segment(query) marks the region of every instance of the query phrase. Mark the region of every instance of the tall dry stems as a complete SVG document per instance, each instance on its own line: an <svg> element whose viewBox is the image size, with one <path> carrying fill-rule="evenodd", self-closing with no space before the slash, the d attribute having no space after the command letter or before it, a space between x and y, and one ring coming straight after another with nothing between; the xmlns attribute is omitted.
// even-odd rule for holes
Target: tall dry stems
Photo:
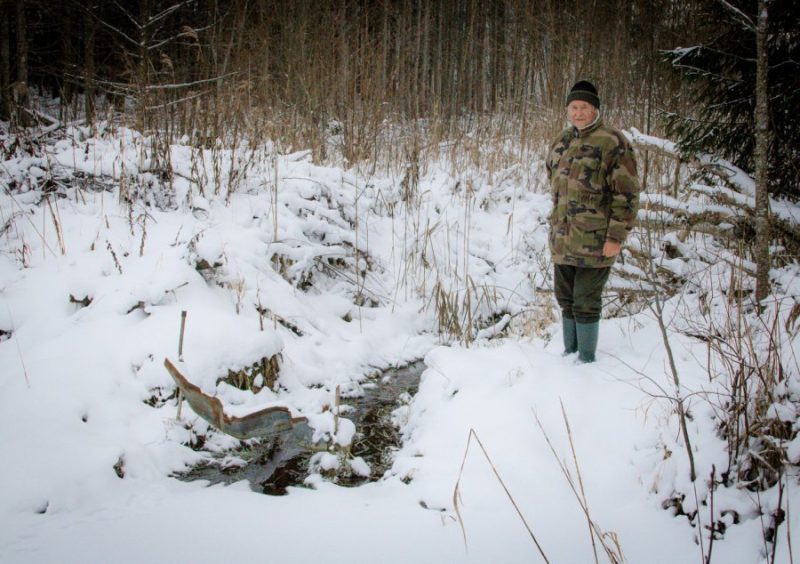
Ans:
<svg viewBox="0 0 800 564"><path fill-rule="evenodd" d="M467 537L466 530L459 506L459 501L461 498L461 482L471 443L474 438L491 468L496 478L502 487L536 547L539 554L546 563L550 562L513 496L500 475L493 461L474 429L470 429L464 454L456 483L454 487L452 499L457 518L462 531L465 547L467 549Z"/></svg>
<svg viewBox="0 0 800 564"><path fill-rule="evenodd" d="M561 470L587 519L595 562L599 562L595 541L595 537L599 542L611 564L620 564L624 562L624 558L619 540L616 534L612 532L604 532L591 517L584 489L579 465L569 422L563 403L561 401L561 409L569 441L576 473L578 478L578 487L570 471L560 457L536 412L532 410L534 418Z"/></svg>

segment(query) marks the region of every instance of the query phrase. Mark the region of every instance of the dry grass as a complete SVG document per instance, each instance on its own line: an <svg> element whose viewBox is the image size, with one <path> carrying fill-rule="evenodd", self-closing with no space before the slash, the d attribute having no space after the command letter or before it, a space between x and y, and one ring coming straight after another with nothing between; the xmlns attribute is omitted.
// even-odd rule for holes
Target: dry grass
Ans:
<svg viewBox="0 0 800 564"><path fill-rule="evenodd" d="M620 564L624 562L624 558L617 534L603 531L592 518L589 509L588 501L586 497L579 465L568 417L563 402L560 402L565 427L569 441L575 474L578 482L559 455L537 414L533 412L534 418L562 472L586 517L588 525L595 562L599 562L595 539L599 542L610 564Z"/></svg>
<svg viewBox="0 0 800 564"><path fill-rule="evenodd" d="M461 480L469 451L473 438L478 445L484 457L489 464L496 478L502 487L520 519L525 527L538 552L544 561L548 563L550 562L513 496L500 475L493 461L474 429L470 429L466 446L459 472L458 478L454 487L452 498L453 504L457 519L462 531L465 547L468 547L466 528L459 507L459 502L461 498Z"/></svg>

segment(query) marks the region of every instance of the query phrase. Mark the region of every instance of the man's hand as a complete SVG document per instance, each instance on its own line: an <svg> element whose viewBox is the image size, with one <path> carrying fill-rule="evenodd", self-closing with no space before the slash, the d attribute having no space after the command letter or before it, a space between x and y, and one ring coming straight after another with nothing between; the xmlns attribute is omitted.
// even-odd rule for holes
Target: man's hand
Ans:
<svg viewBox="0 0 800 564"><path fill-rule="evenodd" d="M603 247L602 254L605 257L613 257L619 254L621 250L621 244L615 241L610 240L606 240Z"/></svg>

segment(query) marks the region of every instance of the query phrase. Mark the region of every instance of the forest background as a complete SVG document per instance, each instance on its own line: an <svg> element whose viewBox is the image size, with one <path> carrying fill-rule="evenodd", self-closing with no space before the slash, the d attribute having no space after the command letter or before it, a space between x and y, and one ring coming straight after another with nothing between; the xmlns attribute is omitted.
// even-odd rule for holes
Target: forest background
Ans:
<svg viewBox="0 0 800 564"><path fill-rule="evenodd" d="M353 0L277 2L241 0L221 1L55 2L44 0L5 0L0 4L2 68L0 74L0 117L10 118L13 108L25 107L31 88L40 88L59 99L62 122L82 116L88 121L124 113L143 134L157 130L167 143L188 133L201 143L244 132L253 143L268 137L286 151L311 148L316 162L329 158L326 140L332 132L342 134L341 155L350 165L365 161L390 165L407 161L407 153L438 149L440 140L469 143L464 136L516 140L521 152L551 137L563 124L563 96L577 79L592 79L600 89L606 120L647 133L661 132L666 124L693 142L692 148L721 149L720 155L753 170L756 61L756 2L640 0L601 0L572 2L459 0L451 2L408 0L373 2ZM798 17L789 0L771 1L768 44L774 141L771 153L786 157L781 145L798 140L797 129L782 111L797 102L796 26ZM785 172L772 171L772 191L791 193L799 177L797 159L781 159Z"/></svg>

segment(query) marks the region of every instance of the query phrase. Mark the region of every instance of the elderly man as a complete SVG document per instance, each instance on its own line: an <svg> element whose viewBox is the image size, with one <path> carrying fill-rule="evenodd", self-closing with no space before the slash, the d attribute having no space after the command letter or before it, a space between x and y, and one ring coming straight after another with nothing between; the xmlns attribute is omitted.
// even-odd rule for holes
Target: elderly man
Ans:
<svg viewBox="0 0 800 564"><path fill-rule="evenodd" d="M554 266L554 285L556 299L561 309L565 354L578 353L578 362L594 362L602 307L601 294L611 269L636 218L640 190L634 153L626 138L617 130L603 125L600 115L600 99L594 85L587 81L579 81L571 89L566 99L567 116L571 126L564 130L550 148L547 165L552 190L553 206L550 222L549 242Z"/></svg>

